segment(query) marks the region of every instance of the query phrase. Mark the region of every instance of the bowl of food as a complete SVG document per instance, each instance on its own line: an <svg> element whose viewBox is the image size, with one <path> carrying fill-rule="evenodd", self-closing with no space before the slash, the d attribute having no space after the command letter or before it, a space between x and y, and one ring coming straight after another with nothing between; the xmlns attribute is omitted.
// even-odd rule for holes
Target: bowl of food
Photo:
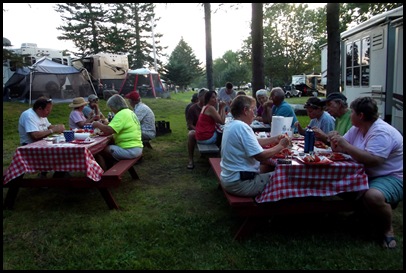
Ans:
<svg viewBox="0 0 406 273"><path fill-rule="evenodd" d="M75 132L74 136L75 140L86 140L89 136L90 138L91 133L85 133L87 132L81 133L77 133Z"/></svg>

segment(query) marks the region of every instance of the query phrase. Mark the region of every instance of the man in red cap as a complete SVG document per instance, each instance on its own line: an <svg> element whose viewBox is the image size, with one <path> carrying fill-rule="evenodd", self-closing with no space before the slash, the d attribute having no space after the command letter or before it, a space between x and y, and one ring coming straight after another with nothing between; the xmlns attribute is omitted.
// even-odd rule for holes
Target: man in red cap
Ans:
<svg viewBox="0 0 406 273"><path fill-rule="evenodd" d="M137 91L133 91L124 96L129 100L129 102L133 109L141 124L142 138L143 141L147 141L155 138L156 134L155 120L155 116L152 110L145 104L141 100L139 93Z"/></svg>

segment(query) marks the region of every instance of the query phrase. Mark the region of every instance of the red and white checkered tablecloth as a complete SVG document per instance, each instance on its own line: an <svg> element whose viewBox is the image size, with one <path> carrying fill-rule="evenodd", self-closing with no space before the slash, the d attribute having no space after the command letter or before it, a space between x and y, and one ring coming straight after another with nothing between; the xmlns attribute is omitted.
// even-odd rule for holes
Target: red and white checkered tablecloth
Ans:
<svg viewBox="0 0 406 273"><path fill-rule="evenodd" d="M85 175L94 181L100 181L101 177L104 172L103 170L94 159L93 154L101 151L108 143L110 138L100 136L94 138L94 142L87 144L78 144L68 143L50 144L43 140L32 143L28 145L18 147L14 155L11 163L4 174L3 185L25 173L30 173L56 171L77 172L82 172L87 174Z"/></svg>
<svg viewBox="0 0 406 273"><path fill-rule="evenodd" d="M282 199L312 196L332 196L341 193L359 191L368 189L368 179L363 165L351 160L347 161L337 161L327 165L307 165L292 160L292 164L277 164L272 180L266 186L262 193L255 197L256 202L260 203L277 201Z"/></svg>

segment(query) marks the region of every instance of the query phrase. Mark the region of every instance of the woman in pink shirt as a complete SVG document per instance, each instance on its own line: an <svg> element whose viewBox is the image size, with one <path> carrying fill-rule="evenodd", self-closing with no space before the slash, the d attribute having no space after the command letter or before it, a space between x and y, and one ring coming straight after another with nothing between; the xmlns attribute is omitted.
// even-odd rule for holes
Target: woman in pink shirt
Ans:
<svg viewBox="0 0 406 273"><path fill-rule="evenodd" d="M362 201L368 212L372 214L373 218L381 229L383 240L383 246L386 248L396 248L396 242L392 222L392 209L396 207L399 202L403 200L403 137L399 131L379 117L378 109L376 101L370 97L361 97L354 100L350 105L351 111L351 121L353 125L343 137L336 131L329 132L329 138L333 151L337 151L347 153L355 160L365 165L365 169L368 176L369 189L362 196Z"/></svg>

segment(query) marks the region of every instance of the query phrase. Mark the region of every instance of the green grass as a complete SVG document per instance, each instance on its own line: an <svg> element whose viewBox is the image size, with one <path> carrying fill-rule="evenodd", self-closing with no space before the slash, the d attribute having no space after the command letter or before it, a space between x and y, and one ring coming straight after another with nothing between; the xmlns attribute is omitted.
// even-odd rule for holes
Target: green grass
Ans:
<svg viewBox="0 0 406 273"><path fill-rule="evenodd" d="M342 215L297 215L265 219L259 229L242 242L233 242L232 238L241 222L232 212L224 195L218 188L214 174L210 173L207 159L200 158L196 150L196 168L192 171L187 170L187 133L184 111L186 105L190 102L191 92L171 94L171 99L142 99L155 111L156 119L170 121L172 133L157 137L151 143L154 150L144 149L144 161L135 167L141 179L133 182L127 172L120 188L111 190L121 210L109 210L99 192L94 190L40 189L20 189L14 210L3 210L3 270L17 270L100 269L104 270L119 269L243 269L247 270L262 269L306 269L310 270L325 269L364 269L398 270L403 269L403 201L394 212L394 224L398 247L391 251L383 250L369 233L373 227L356 219ZM18 143L17 121L20 114L29 104L3 102L3 171L8 167ZM55 104L49 120L53 123L68 123L69 107L65 104ZM105 100L100 100L101 109L106 114ZM308 123L304 116L300 118L304 124ZM287 102L294 103L305 103L306 97L300 102ZM3 197L8 189L3 189Z"/></svg>

